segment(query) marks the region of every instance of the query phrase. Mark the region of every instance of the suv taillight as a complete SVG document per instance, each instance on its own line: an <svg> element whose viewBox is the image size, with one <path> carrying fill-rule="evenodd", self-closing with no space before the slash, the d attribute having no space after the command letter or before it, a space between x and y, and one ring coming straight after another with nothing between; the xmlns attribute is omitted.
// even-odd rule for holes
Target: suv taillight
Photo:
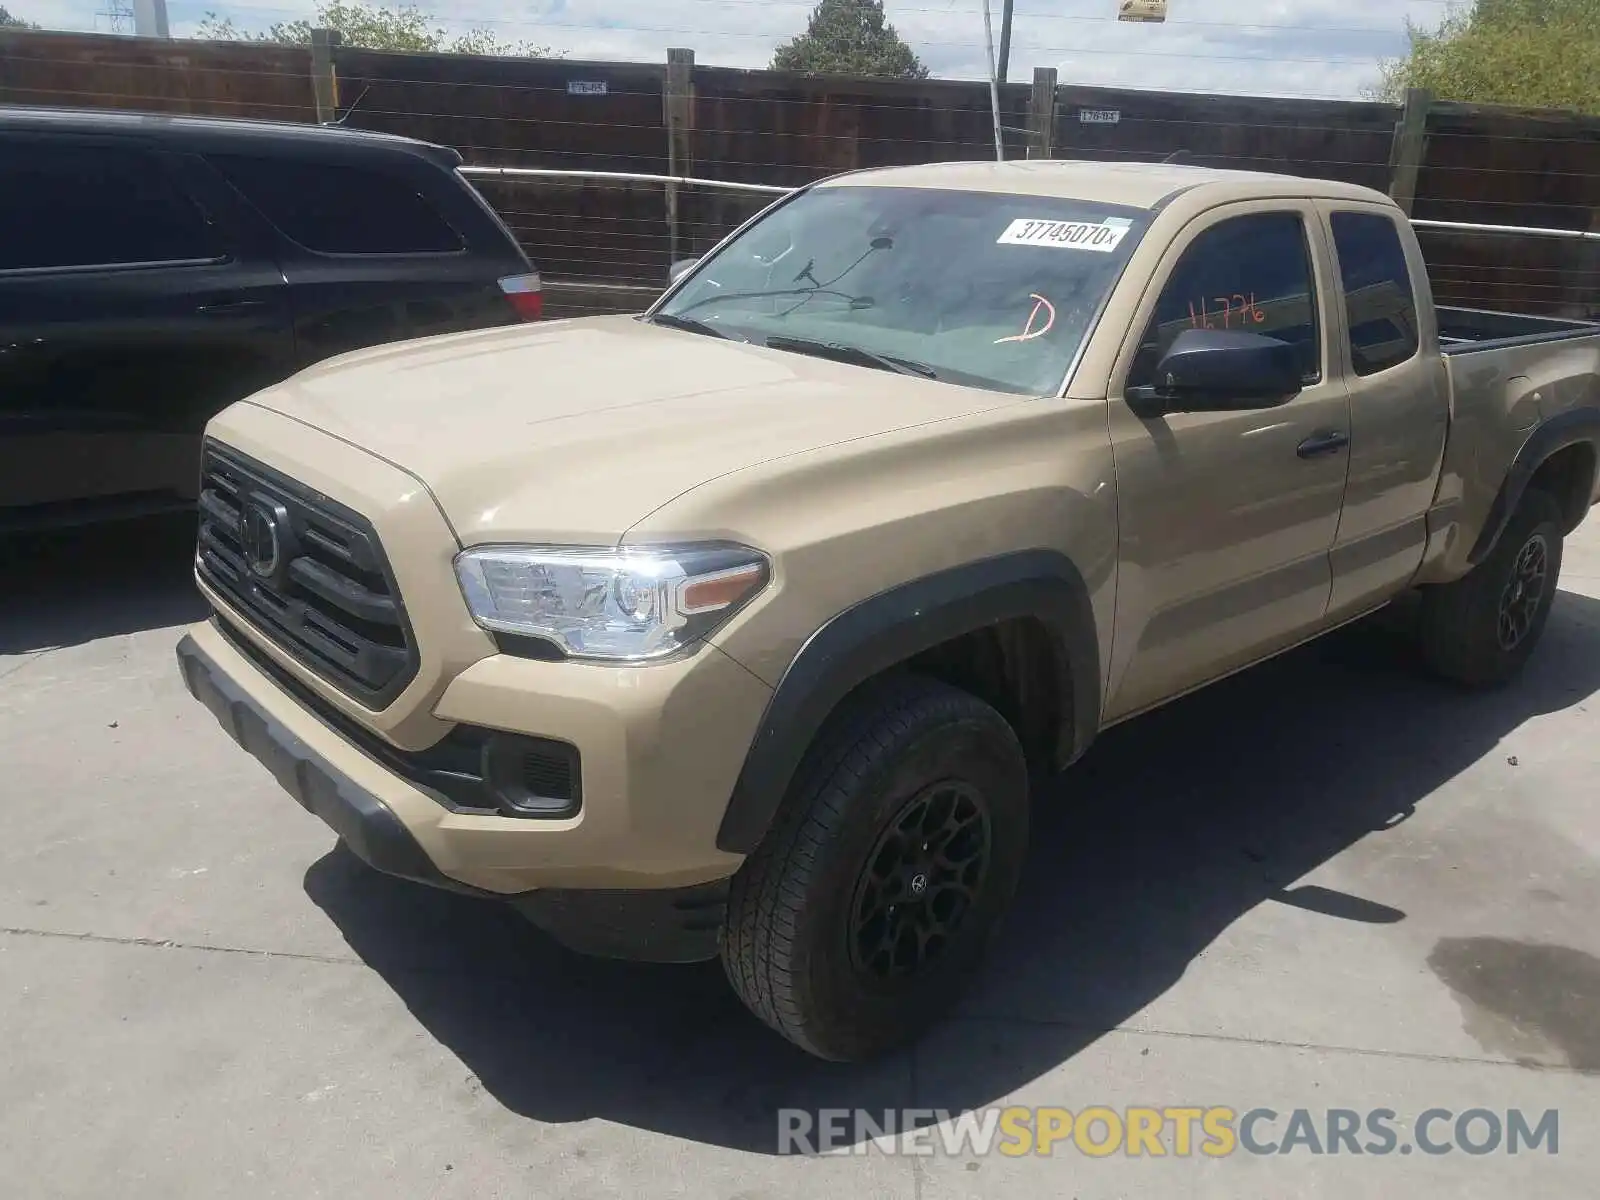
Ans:
<svg viewBox="0 0 1600 1200"><path fill-rule="evenodd" d="M536 320L541 317L543 300L541 278L537 272L499 278L498 284L502 292L520 317L525 320Z"/></svg>

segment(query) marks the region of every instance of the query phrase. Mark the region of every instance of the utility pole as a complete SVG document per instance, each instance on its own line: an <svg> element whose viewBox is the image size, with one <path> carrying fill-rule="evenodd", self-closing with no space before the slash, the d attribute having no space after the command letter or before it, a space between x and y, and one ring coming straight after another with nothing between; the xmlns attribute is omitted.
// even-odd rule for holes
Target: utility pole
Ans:
<svg viewBox="0 0 1600 1200"><path fill-rule="evenodd" d="M169 39L170 35L166 0L133 0L135 31L136 36Z"/></svg>
<svg viewBox="0 0 1600 1200"><path fill-rule="evenodd" d="M694 87L695 54L693 48L672 48L668 47L663 92L665 125L668 137L668 175L675 177L688 175L692 172L693 154L692 132L695 120ZM681 223L679 190L676 181L665 184L666 218L668 234L668 269L679 260L680 247L686 244L693 247L695 238L686 235L686 227Z"/></svg>
<svg viewBox="0 0 1600 1200"><path fill-rule="evenodd" d="M1003 0L997 71L997 78L1000 83L1006 82L1008 69L1013 19L1013 0Z"/></svg>
<svg viewBox="0 0 1600 1200"><path fill-rule="evenodd" d="M1390 159L1391 175L1389 195L1408 216L1412 214L1418 175L1426 152L1428 117L1434 98L1431 90L1407 87L1400 120L1396 124Z"/></svg>
<svg viewBox="0 0 1600 1200"><path fill-rule="evenodd" d="M998 88L996 77L996 68L990 4L989 0L983 0L982 6L989 74L989 85L996 161L1003 161L1005 157Z"/></svg>

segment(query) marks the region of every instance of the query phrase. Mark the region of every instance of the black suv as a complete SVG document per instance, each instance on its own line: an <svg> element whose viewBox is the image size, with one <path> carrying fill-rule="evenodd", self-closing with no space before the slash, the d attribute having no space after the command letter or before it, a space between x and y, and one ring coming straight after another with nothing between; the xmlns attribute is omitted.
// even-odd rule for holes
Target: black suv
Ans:
<svg viewBox="0 0 1600 1200"><path fill-rule="evenodd" d="M207 419L226 405L329 355L379 343L538 318L542 299L538 274L503 223L459 172L457 151L412 140L340 128L105 112L0 108L0 531L82 521L193 504L197 484L199 436Z"/></svg>

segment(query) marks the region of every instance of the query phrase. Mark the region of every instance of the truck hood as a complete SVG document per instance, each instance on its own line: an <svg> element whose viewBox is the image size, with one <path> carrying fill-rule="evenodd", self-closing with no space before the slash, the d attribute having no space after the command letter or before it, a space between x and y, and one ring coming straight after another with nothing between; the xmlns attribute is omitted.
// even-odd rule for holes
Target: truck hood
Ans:
<svg viewBox="0 0 1600 1200"><path fill-rule="evenodd" d="M1019 397L903 376L652 325L624 316L564 320L456 334L376 347L330 359L252 397L249 401L360 448L411 474L431 491L464 545L496 540L610 544L653 510L709 479L780 457L1017 402Z"/></svg>

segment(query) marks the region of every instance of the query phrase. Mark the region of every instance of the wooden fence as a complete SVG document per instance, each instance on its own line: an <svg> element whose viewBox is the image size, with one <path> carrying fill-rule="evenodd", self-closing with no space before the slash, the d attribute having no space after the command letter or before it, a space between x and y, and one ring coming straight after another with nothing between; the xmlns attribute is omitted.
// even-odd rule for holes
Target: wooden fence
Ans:
<svg viewBox="0 0 1600 1200"><path fill-rule="evenodd" d="M328 120L455 145L471 164L697 176L793 186L842 170L936 160L993 158L990 96L986 83L813 77L697 66L690 50L673 50L660 65L374 52L334 45L293 47L10 31L0 33L0 103L93 106L300 121ZM1153 162L1180 152L1185 162L1344 179L1391 192L1418 218L1600 231L1600 118L1443 103L1413 95L1411 105L1198 95L1063 85L1049 69L999 89L1007 154ZM555 287L558 312L562 282L581 283L577 308L636 307L662 286L671 260L701 252L766 202L760 197L644 183L490 182L481 185ZM1440 301L1574 315L1600 315L1600 243L1423 230L1423 241Z"/></svg>

